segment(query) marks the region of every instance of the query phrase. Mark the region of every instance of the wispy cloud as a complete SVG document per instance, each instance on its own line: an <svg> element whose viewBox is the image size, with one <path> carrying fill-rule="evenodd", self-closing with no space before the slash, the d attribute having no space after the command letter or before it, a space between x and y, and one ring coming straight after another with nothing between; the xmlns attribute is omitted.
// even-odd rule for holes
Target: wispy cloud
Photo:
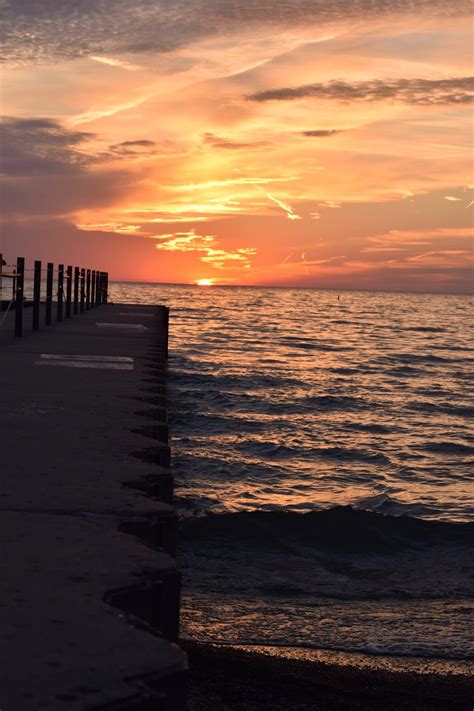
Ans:
<svg viewBox="0 0 474 711"><path fill-rule="evenodd" d="M267 197L281 208L286 214L289 220L302 220L303 218L295 212L293 208L289 205L281 200L275 197L268 193L267 192Z"/></svg>
<svg viewBox="0 0 474 711"><path fill-rule="evenodd" d="M128 235L138 235L143 234L140 225L134 225L126 223L108 222L104 223L79 223L75 226L82 231L104 232Z"/></svg>
<svg viewBox="0 0 474 711"><path fill-rule="evenodd" d="M320 206L332 209L338 209L342 207L342 203L339 201L331 200L327 200L325 201L320 203Z"/></svg>
<svg viewBox="0 0 474 711"><path fill-rule="evenodd" d="M201 235L193 231L170 233L153 237L158 240L155 246L157 250L179 252L200 252L205 254L199 258L201 261L210 265L217 269L231 269L240 268L249 269L251 265L250 257L256 254L256 248L239 248L235 250L227 250L219 247L216 237L212 235Z"/></svg>
<svg viewBox="0 0 474 711"><path fill-rule="evenodd" d="M456 239L457 238L463 239L465 238L472 239L472 229L465 227L442 227L444 228L402 230L398 229L389 231L383 234L373 236L366 238L369 242L381 245L392 245L404 247L408 245L424 245L436 240Z"/></svg>
<svg viewBox="0 0 474 711"><path fill-rule="evenodd" d="M138 71L144 68L140 65L129 63L119 59L103 56L90 55L90 59L95 61L106 65L123 69L130 71Z"/></svg>
<svg viewBox="0 0 474 711"><path fill-rule="evenodd" d="M467 255L471 254L471 260L473 256L468 250L444 249L446 250L441 250L431 251L409 257L409 261L424 261L428 260L433 261L433 257L453 257L461 255Z"/></svg>
<svg viewBox="0 0 474 711"><path fill-rule="evenodd" d="M206 216L186 215L180 216L164 215L148 220L152 223L177 224L186 223L205 222L209 221L210 217Z"/></svg>
<svg viewBox="0 0 474 711"><path fill-rule="evenodd" d="M179 192L183 192L197 190L204 190L217 187L217 188L238 185L263 185L273 183L283 183L295 180L297 180L297 176L289 176L285 177L248 177L234 178L219 180L208 181L199 183L178 185L169 189Z"/></svg>
<svg viewBox="0 0 474 711"><path fill-rule="evenodd" d="M136 98L129 101L102 107L94 108L88 110L70 118L68 121L68 125L72 127L79 125L88 123L112 116L117 114L137 107L144 104L151 98L152 94L147 94L147 95Z"/></svg>

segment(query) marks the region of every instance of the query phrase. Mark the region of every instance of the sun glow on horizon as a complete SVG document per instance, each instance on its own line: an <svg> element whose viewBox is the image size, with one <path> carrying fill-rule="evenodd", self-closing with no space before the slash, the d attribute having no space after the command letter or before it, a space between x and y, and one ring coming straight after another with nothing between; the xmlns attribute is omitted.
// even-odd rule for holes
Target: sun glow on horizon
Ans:
<svg viewBox="0 0 474 711"><path fill-rule="evenodd" d="M201 286L211 286L214 284L214 280L213 279L203 278L204 279L199 279L195 281L196 285Z"/></svg>

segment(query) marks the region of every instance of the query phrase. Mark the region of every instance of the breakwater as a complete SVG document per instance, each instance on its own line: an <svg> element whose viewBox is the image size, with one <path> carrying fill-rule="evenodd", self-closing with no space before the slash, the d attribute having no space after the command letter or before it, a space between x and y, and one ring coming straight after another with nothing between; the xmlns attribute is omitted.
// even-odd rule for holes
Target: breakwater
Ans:
<svg viewBox="0 0 474 711"><path fill-rule="evenodd" d="M186 657L178 645L180 575L176 566L176 527L168 434L166 388L168 309L163 307L103 303L47 328L18 339L9 329L0 347L0 430L2 462L0 493L0 529L4 552L0 582L0 656L0 708L23 711L42 709L182 709Z"/></svg>

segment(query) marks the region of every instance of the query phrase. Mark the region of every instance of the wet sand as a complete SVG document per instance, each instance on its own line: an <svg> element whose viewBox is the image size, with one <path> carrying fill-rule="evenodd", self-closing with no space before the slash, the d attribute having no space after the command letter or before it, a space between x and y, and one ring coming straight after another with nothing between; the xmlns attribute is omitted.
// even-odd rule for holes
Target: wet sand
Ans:
<svg viewBox="0 0 474 711"><path fill-rule="evenodd" d="M185 641L183 645L188 653L190 665L189 692L189 711L282 711L385 710L434 711L445 709L456 711L472 711L474 700L474 682L468 674L469 667L466 663L460 672L432 672L428 665L422 672L393 670L322 661L274 656L267 653Z"/></svg>

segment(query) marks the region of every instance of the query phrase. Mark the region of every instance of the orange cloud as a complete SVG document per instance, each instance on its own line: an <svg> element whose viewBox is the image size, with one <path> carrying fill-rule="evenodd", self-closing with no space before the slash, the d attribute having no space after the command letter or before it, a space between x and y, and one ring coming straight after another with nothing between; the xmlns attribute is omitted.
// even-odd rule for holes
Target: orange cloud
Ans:
<svg viewBox="0 0 474 711"><path fill-rule="evenodd" d="M227 250L216 247L218 243L215 237L211 235L199 235L193 230L186 232L180 232L167 234L153 237L158 240L155 246L157 250L180 252L200 252L205 254L200 257L200 261L207 263L217 269L233 269L237 268L251 269L250 257L256 254L256 248L239 248L235 250Z"/></svg>

